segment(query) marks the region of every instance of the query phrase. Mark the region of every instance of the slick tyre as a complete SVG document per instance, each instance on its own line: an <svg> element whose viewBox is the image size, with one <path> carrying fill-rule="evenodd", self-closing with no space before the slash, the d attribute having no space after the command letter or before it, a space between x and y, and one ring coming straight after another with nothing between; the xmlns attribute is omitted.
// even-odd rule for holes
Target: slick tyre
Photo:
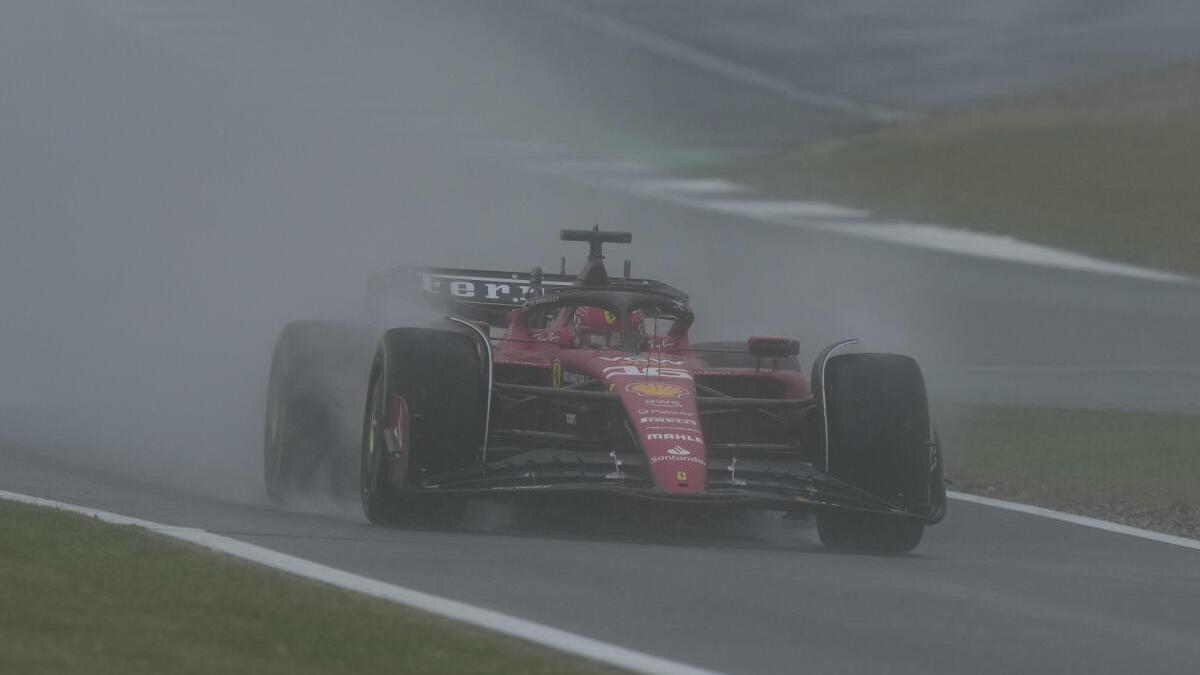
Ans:
<svg viewBox="0 0 1200 675"><path fill-rule="evenodd" d="M932 431L923 376L914 359L897 354L840 354L829 359L824 372L824 403L828 417L828 473L909 512L907 516L834 511L818 515L818 529L822 542L832 548L884 552L912 551L920 541L926 522L935 522L945 510L940 452Z"/></svg>
<svg viewBox="0 0 1200 675"><path fill-rule="evenodd" d="M380 342L371 367L361 436L360 487L363 512L372 523L444 527L458 525L468 504L464 497L426 492L421 485L424 478L443 472L476 464L483 437L486 398L488 394L482 372L482 358L475 339L459 332L420 328L397 328L387 331Z"/></svg>
<svg viewBox="0 0 1200 675"><path fill-rule="evenodd" d="M317 321L296 321L285 326L275 344L270 371L264 429L263 459L265 488L270 499L278 504L315 491L333 491L346 482L344 476L357 441L356 409L361 405L361 389L353 384L361 381L370 358L371 336L366 328L352 324ZM323 468L325 481L317 479Z"/></svg>

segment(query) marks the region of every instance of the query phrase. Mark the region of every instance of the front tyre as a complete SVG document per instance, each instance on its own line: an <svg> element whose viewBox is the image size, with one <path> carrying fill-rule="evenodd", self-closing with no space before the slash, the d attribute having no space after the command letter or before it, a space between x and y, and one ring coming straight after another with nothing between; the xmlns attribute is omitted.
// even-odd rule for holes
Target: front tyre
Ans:
<svg viewBox="0 0 1200 675"><path fill-rule="evenodd" d="M457 332L419 328L397 328L388 331L380 342L370 372L367 402L362 425L360 488L363 512L372 523L453 526L461 520L468 502L463 497L426 491L422 479L439 472L470 466L477 462L483 434L486 388L482 374L482 361L473 338Z"/></svg>
<svg viewBox="0 0 1200 675"><path fill-rule="evenodd" d="M945 492L940 448L931 424L923 375L917 363L910 357L894 354L856 353L830 357L824 370L822 402L828 419L826 472L889 503L904 513L868 513L848 511L830 511L818 515L818 529L822 542L832 549L878 552L905 552L913 550L921 540L925 525L938 522L945 513Z"/></svg>

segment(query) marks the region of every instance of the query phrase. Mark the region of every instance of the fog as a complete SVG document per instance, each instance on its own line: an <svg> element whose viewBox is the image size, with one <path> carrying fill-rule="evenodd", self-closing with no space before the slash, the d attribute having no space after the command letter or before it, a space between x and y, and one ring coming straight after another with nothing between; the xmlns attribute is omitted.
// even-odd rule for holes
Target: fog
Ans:
<svg viewBox="0 0 1200 675"><path fill-rule="evenodd" d="M0 419L5 435L81 461L238 498L259 499L261 419L271 345L283 323L298 318L360 319L368 274L405 262L531 268L536 252L550 266L555 226L570 224L562 213L533 215L540 195L527 189L506 194L497 167L481 171L466 158L447 154L448 140L373 126L368 119L263 87L252 70L245 78L132 30L108 14L69 3L7 4L0 30L3 118L0 187L4 236L0 256ZM409 68L400 93L416 101L437 88L444 74L433 69L423 76ZM463 64L482 58L465 43L454 49ZM590 208L579 215L588 220L604 216ZM488 102L499 112L504 101L492 98Z"/></svg>
<svg viewBox="0 0 1200 675"><path fill-rule="evenodd" d="M70 4L26 3L8 7L2 26L4 121L0 187L4 236L0 257L0 303L4 314L0 348L0 403L6 435L70 444L72 454L230 495L257 496L261 413L271 342L284 322L302 316L342 318L357 316L368 273L397 263L449 256L487 228L454 204L472 189L427 149L408 149L377 131L336 118L187 60Z"/></svg>
<svg viewBox="0 0 1200 675"><path fill-rule="evenodd" d="M949 363L959 358L966 340L980 359L1021 348L983 326L965 328L941 310L964 297L927 270L943 261L934 255L898 261L890 247L814 235L801 239L776 225L740 230L725 218L519 170L513 162L481 152L491 144L575 141L579 147L668 155L675 150L642 142L657 132L693 153L692 140L707 133L727 144L735 127L756 131L759 143L862 127L873 122L819 106L767 106L768 95L749 87L710 92L704 74L674 62L649 68L624 45L603 47L618 56L596 71L580 71L590 53L568 33L539 35L528 8L511 14L484 3L360 3L341 11L286 3L223 3L5 2L0 44L0 435L41 451L235 499L261 501L261 414L271 345L282 324L297 318L360 319L367 275L400 263L525 270L537 264L553 269L562 253L576 269L583 254L556 241L558 228L600 225L635 232L634 247L610 253L633 259L635 274L657 277L689 289L700 313L699 336L736 339L752 333L801 334L808 355L847 332ZM674 96L685 89L720 102L708 108ZM619 82L629 87L628 98L612 95Z"/></svg>

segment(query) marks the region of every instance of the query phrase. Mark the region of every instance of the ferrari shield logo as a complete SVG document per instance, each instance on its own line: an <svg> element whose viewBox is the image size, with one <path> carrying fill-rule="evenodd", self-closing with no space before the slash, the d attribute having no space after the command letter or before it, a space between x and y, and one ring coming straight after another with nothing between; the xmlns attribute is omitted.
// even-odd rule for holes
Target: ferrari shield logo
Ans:
<svg viewBox="0 0 1200 675"><path fill-rule="evenodd" d="M553 362L551 371L552 377L552 386L555 388L561 388L563 381L563 372L561 362L557 359Z"/></svg>
<svg viewBox="0 0 1200 675"><path fill-rule="evenodd" d="M676 472L676 477L677 481L683 482L688 480L688 476L686 471L681 470Z"/></svg>

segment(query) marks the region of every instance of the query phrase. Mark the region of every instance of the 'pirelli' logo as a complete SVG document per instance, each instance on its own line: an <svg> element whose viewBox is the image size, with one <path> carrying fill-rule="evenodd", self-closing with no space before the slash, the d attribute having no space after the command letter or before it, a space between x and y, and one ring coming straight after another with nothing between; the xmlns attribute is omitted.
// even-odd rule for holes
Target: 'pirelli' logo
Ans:
<svg viewBox="0 0 1200 675"><path fill-rule="evenodd" d="M650 424L659 423L683 425L693 427L697 426L696 420L692 419L669 417L641 417L639 420L641 424Z"/></svg>

